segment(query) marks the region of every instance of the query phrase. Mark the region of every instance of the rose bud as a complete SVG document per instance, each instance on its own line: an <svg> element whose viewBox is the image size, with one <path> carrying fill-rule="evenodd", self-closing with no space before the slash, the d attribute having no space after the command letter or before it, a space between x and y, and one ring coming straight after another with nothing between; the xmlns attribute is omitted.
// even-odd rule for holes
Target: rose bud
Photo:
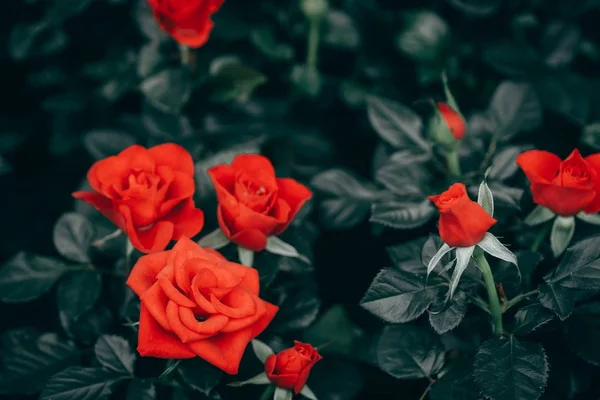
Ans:
<svg viewBox="0 0 600 400"><path fill-rule="evenodd" d="M451 247L469 247L478 243L482 240L489 228L497 222L476 202L469 199L465 185L461 183L455 183L447 190L439 195L428 197L437 207L440 213L439 226L439 234L444 243Z"/></svg>
<svg viewBox="0 0 600 400"><path fill-rule="evenodd" d="M259 276L256 269L231 262L212 249L204 249L188 238L182 237L171 250L155 253L141 257L134 266L126 284L139 296L141 300L137 351L143 356L172 359L181 359L199 357L230 374L236 374L246 346L267 327L278 311L278 307L261 299L259 295Z"/></svg>
<svg viewBox="0 0 600 400"><path fill-rule="evenodd" d="M521 153L516 161L529 180L533 201L537 204L548 208L557 214L564 216L572 216L582 211L586 213L597 213L600 209L600 153L583 158L576 148L565 160L561 161L559 157L546 151L532 150Z"/></svg>
<svg viewBox="0 0 600 400"><path fill-rule="evenodd" d="M248 154L236 156L230 165L219 165L209 169L208 173L214 185L219 203L217 212L220 228L229 239L240 246L256 252L265 249L268 236L277 235L286 229L305 202L311 198L312 194L308 188L293 179L276 177L274 168L268 159L260 155Z"/></svg>
<svg viewBox="0 0 600 400"><path fill-rule="evenodd" d="M317 350L310 345L295 341L293 347L269 356L266 360L265 365L265 371L269 380L274 384L279 387L287 389L293 389L296 394L300 393L306 383L312 368L322 357Z"/></svg>
<svg viewBox="0 0 600 400"><path fill-rule="evenodd" d="M181 44L189 47L196 48L203 46L206 42L213 27L213 23L210 17L223 5L223 0L147 0L159 25L165 31Z"/></svg>
<svg viewBox="0 0 600 400"><path fill-rule="evenodd" d="M204 218L202 211L195 207L193 196L195 189L193 160L190 154L181 146L174 144L164 144L147 149L138 145L131 146L115 156L108 157L93 164L86 177L94 191L78 191L73 193L73 197L84 201L93 206L108 218L126 234L134 247L145 253L163 250L172 239L176 240L183 236L193 237L203 228Z"/></svg>
<svg viewBox="0 0 600 400"><path fill-rule="evenodd" d="M447 148L452 148L456 146L458 142L463 139L466 131L466 124L461 114L457 112L447 104L439 101L436 105L436 109L435 114L430 123L429 128L429 135L435 142Z"/></svg>

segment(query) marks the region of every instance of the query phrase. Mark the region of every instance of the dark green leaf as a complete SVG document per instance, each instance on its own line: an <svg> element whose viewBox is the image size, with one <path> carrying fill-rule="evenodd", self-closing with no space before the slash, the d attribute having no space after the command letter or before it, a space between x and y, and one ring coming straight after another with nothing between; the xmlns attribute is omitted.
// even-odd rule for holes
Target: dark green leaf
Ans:
<svg viewBox="0 0 600 400"><path fill-rule="evenodd" d="M213 388L218 384L223 374L223 372L202 359L195 358L188 360L183 360L177 369L183 381L190 387L195 390L200 392L206 396L210 396L213 392Z"/></svg>
<svg viewBox="0 0 600 400"><path fill-rule="evenodd" d="M475 357L474 372L474 378L477 385L483 394L492 400L537 400L543 392L547 382L549 367L544 349L540 343L522 342L513 336L509 338L503 337L495 337L482 344Z"/></svg>
<svg viewBox="0 0 600 400"><path fill-rule="evenodd" d="M9 43L9 51L12 58L17 61L22 61L29 58L53 55L65 49L70 39L62 28L50 28L44 22L36 24L29 25L19 24L15 25L11 32Z"/></svg>
<svg viewBox="0 0 600 400"><path fill-rule="evenodd" d="M451 299L448 299L445 308L438 312L431 311L429 314L429 321L434 330L439 334L443 334L454 329L460 324L466 313L469 304L467 298L466 293L462 291L458 291L453 295Z"/></svg>
<svg viewBox="0 0 600 400"><path fill-rule="evenodd" d="M418 11L408 11L403 16L405 28L396 39L396 45L402 53L416 62L421 63L434 63L440 59L444 50L448 43L450 35L450 29L448 25L440 16L433 12L426 10L420 10Z"/></svg>
<svg viewBox="0 0 600 400"><path fill-rule="evenodd" d="M40 396L40 400L96 400L108 398L114 389L114 386L127 377L98 368L71 367L50 378Z"/></svg>
<svg viewBox="0 0 600 400"><path fill-rule="evenodd" d="M376 345L377 363L382 370L399 379L414 379L432 377L443 367L445 356L444 348L438 336L423 328L402 324L386 326L383 331Z"/></svg>
<svg viewBox="0 0 600 400"><path fill-rule="evenodd" d="M600 235L594 235L576 243L567 249L559 265L551 272L546 275L543 279L549 284L558 284L564 288L600 290Z"/></svg>
<svg viewBox="0 0 600 400"><path fill-rule="evenodd" d="M386 250L392 261L395 266L401 263L406 261L413 260L418 257L421 253L425 242L425 238L419 238L414 240L409 241L395 245L386 247ZM437 248L433 253L437 252Z"/></svg>
<svg viewBox="0 0 600 400"><path fill-rule="evenodd" d="M108 307L99 301L96 306L76 319L68 315L64 312L59 311L59 318L61 325L69 337L87 346L92 346L100 335L106 332L114 323L113 315ZM136 317L140 314L138 310Z"/></svg>
<svg viewBox="0 0 600 400"><path fill-rule="evenodd" d="M358 399L364 384L364 380L363 375L357 364L348 362L345 358L333 357L329 355L315 365L311 371L310 376L307 384L319 400L335 400ZM308 400L305 396L296 396L301 400Z"/></svg>
<svg viewBox="0 0 600 400"><path fill-rule="evenodd" d="M553 21L547 25L542 41L542 44L545 55L545 61L547 65L553 68L561 68L567 66L576 56L579 50L582 37L581 31L578 26L560 21Z"/></svg>
<svg viewBox="0 0 600 400"><path fill-rule="evenodd" d="M330 9L325 17L325 26L323 38L324 42L332 46L349 49L354 49L360 45L361 37L352 19L345 13L341 11Z"/></svg>
<svg viewBox="0 0 600 400"><path fill-rule="evenodd" d="M367 97L368 107L368 114L371 124L381 138L395 148L416 147L427 152L429 149L429 145L422 136L423 125L420 117L410 109L394 101L373 96Z"/></svg>
<svg viewBox="0 0 600 400"><path fill-rule="evenodd" d="M519 45L508 42L501 42L496 44L488 44L483 51L483 60L493 69L503 74L521 77L536 73L543 69L543 65L537 54L529 48L523 45Z"/></svg>
<svg viewBox="0 0 600 400"><path fill-rule="evenodd" d="M490 111L497 124L497 129L495 134L500 141L506 141L510 139L520 132L530 131L538 127L542 120L542 108L539 100L532 87L526 84L507 81L500 84L496 90L490 104Z"/></svg>
<svg viewBox="0 0 600 400"><path fill-rule="evenodd" d="M554 315L548 309L544 308L541 304L536 302L520 309L515 315L515 325L513 333L517 335L526 335L533 332L540 327L550 322L554 319Z"/></svg>
<svg viewBox="0 0 600 400"><path fill-rule="evenodd" d="M288 43L279 42L275 37L271 29L265 26L261 26L252 30L250 37L252 44L267 57L277 60L291 60L295 54L294 48Z"/></svg>
<svg viewBox="0 0 600 400"><path fill-rule="evenodd" d="M91 242L94 237L95 233L93 226L84 216L76 213L66 213L58 220L54 227L53 237L55 246L61 255L70 260L81 263L89 263L90 259L88 255L88 250Z"/></svg>
<svg viewBox="0 0 600 400"><path fill-rule="evenodd" d="M157 397L157 391L155 385L151 382L138 379L134 379L129 385L128 387L126 400L155 400Z"/></svg>
<svg viewBox="0 0 600 400"><path fill-rule="evenodd" d="M315 323L305 330L303 337L304 341L308 343L318 344L323 343L332 343L323 349L323 352L341 354L349 356L356 356L356 342L363 334L362 330L351 321L345 308L342 305L338 304L333 306L323 313Z"/></svg>
<svg viewBox="0 0 600 400"><path fill-rule="evenodd" d="M305 280L303 281L298 279L287 284L276 287L272 292L279 298L274 302L281 308L270 326L277 332L283 333L305 329L313 323L316 319L321 305L321 301L314 286Z"/></svg>
<svg viewBox="0 0 600 400"><path fill-rule="evenodd" d="M210 75L211 73L210 83L212 90L210 97L213 101L220 102L225 102L235 100L246 101L257 87L263 84L267 81L267 77L258 71L245 65L241 64L239 60L233 57L220 57L212 62L210 68Z"/></svg>
<svg viewBox="0 0 600 400"><path fill-rule="evenodd" d="M543 306L555 312L561 320L564 320L571 315L574 305L573 290L556 284L550 284L543 282L539 287L539 291L540 295L539 300Z"/></svg>
<svg viewBox="0 0 600 400"><path fill-rule="evenodd" d="M580 358L594 365L600 366L600 343L598 340L600 333L600 303L595 302L586 304L576 308L571 318L566 322L565 329L566 339L569 345Z"/></svg>
<svg viewBox="0 0 600 400"><path fill-rule="evenodd" d="M518 170L518 166L516 163L516 157L523 151L520 147L514 146L509 146L504 148L495 155L492 161L491 168L488 174L488 178L491 179L504 180L510 178Z"/></svg>
<svg viewBox="0 0 600 400"><path fill-rule="evenodd" d="M304 64L296 64L292 69L290 76L290 80L300 92L314 98L320 93L323 86L323 80L321 74L316 68L312 68Z"/></svg>
<svg viewBox="0 0 600 400"><path fill-rule="evenodd" d="M404 323L418 318L429 306L435 300L436 292L436 287L426 286L426 275L416 275L393 267L384 269L376 276L367 292L360 302L361 306L377 316L390 323Z"/></svg>
<svg viewBox="0 0 600 400"><path fill-rule="evenodd" d="M141 86L141 90L152 105L163 112L176 115L187 102L190 96L192 87L189 74L186 70L180 69L166 69L142 81Z"/></svg>
<svg viewBox="0 0 600 400"><path fill-rule="evenodd" d="M21 252L16 255L7 262L4 265L0 270L0 299L5 302L15 303L32 301L47 292L62 275L67 270L66 266L59 261L54 259Z"/></svg>
<svg viewBox="0 0 600 400"><path fill-rule="evenodd" d="M420 199L425 197L423 189L430 179L430 175L424 163L428 158L428 156L420 155L415 155L408 151L401 151L393 154L383 166L376 171L376 179L388 189L397 195L402 196L405 201L411 198Z"/></svg>
<svg viewBox="0 0 600 400"><path fill-rule="evenodd" d="M392 201L381 203L374 203L372 206L370 221L379 224L396 229L411 229L419 227L427 223L435 214L435 208L429 200L426 199L419 203L408 203Z"/></svg>
<svg viewBox="0 0 600 400"><path fill-rule="evenodd" d="M59 311L64 312L69 318L76 319L93 307L100 294L102 286L102 282L100 274L94 270L88 271L78 271L70 273L60 283L58 287L57 303Z"/></svg>
<svg viewBox="0 0 600 400"><path fill-rule="evenodd" d="M83 144L86 149L95 160L100 160L117 154L136 143L135 138L123 132L108 130L94 130L85 134L83 138Z"/></svg>
<svg viewBox="0 0 600 400"><path fill-rule="evenodd" d="M548 78L537 79L533 83L539 98L544 106L555 112L568 118L573 122L579 125L583 125L589 121L592 110L591 105L597 89L593 82L579 75L573 74L558 74Z"/></svg>
<svg viewBox="0 0 600 400"><path fill-rule="evenodd" d="M51 23L56 24L60 24L65 21L65 20L83 12L92 4L93 0L56 0L52 2L52 5L48 11L47 17Z"/></svg>
<svg viewBox="0 0 600 400"><path fill-rule="evenodd" d="M439 250L442 246L444 244L440 237L436 235L430 235L424 243L422 247L421 254L421 261L424 266L428 266L429 263L434 256ZM441 259L442 264L445 266L450 259L449 255Z"/></svg>
<svg viewBox="0 0 600 400"><path fill-rule="evenodd" d="M7 394L33 394L41 391L49 378L66 367L79 362L80 354L75 345L62 339L54 333L47 333L40 336L24 337L20 333L19 342L9 346L4 346L1 358L3 367L0 376L0 393Z"/></svg>
<svg viewBox="0 0 600 400"><path fill-rule="evenodd" d="M600 150L600 123L591 123L593 124L586 125L583 130L580 140L582 143L588 146L597 151Z"/></svg>
<svg viewBox="0 0 600 400"><path fill-rule="evenodd" d="M470 16L479 17L485 17L493 14L497 12L500 8L502 4L502 0L447 0L452 6L464 13Z"/></svg>
<svg viewBox="0 0 600 400"><path fill-rule="evenodd" d="M430 393L431 400L479 400L480 396L472 378L473 366L473 359L461 359L452 364L451 369L446 373L432 385Z"/></svg>
<svg viewBox="0 0 600 400"><path fill-rule="evenodd" d="M126 374L133 375L135 356L129 343L124 338L113 335L103 335L97 341L94 348L96 358L105 369L121 374Z"/></svg>

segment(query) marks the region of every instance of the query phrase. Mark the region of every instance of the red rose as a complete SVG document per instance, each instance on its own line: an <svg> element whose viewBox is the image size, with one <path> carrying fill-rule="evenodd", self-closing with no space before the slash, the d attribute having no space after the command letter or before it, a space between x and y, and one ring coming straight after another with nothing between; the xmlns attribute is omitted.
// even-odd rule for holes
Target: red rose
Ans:
<svg viewBox="0 0 600 400"><path fill-rule="evenodd" d="M565 216L575 215L581 211L588 213L597 213L600 209L600 152L582 159L580 152L576 149L562 162L558 156L548 152L537 150L526 151L518 156L516 161L531 183L530 189L535 203L548 208L557 214Z"/></svg>
<svg viewBox="0 0 600 400"><path fill-rule="evenodd" d="M143 356L176 359L200 357L229 374L236 374L243 354L247 345L269 325L279 308L259 298L259 278L257 270L228 261L216 251L202 248L189 239L182 237L172 250L142 256L134 266L126 284L140 297L141 303L138 340L138 352Z"/></svg>
<svg viewBox="0 0 600 400"><path fill-rule="evenodd" d="M464 137L466 130L466 125L463 117L459 114L447 104L442 102L438 102L437 107L442 116L444 121L448 127L452 135L456 140L460 140Z"/></svg>
<svg viewBox="0 0 600 400"><path fill-rule="evenodd" d="M205 44L213 27L211 17L221 6L224 0L148 0L150 6L159 25L179 43L193 48L197 48Z"/></svg>
<svg viewBox="0 0 600 400"><path fill-rule="evenodd" d="M215 187L219 204L218 209L218 218L221 229L230 240L241 246L254 251L261 251L266 247L267 237L273 235L277 235L284 231L305 202L313 196L310 190L293 179L285 178L276 178L274 169L270 161L261 155L237 155L231 165L219 165L209 169L208 173Z"/></svg>
<svg viewBox="0 0 600 400"><path fill-rule="evenodd" d="M286 389L293 389L296 394L300 393L305 385L312 368L322 357L315 348L310 345L295 341L293 348L284 350L277 354L273 354L266 359L265 366L265 371L270 381L277 386Z"/></svg>
<svg viewBox="0 0 600 400"><path fill-rule="evenodd" d="M496 220L489 215L478 203L469 199L465 185L461 183L455 183L447 190L441 194L436 196L430 196L429 199L434 202L440 212L439 227L439 233L442 240L451 247L470 247L480 242L483 238L490 227L496 223Z"/></svg>
<svg viewBox="0 0 600 400"><path fill-rule="evenodd" d="M128 235L133 246L143 252L153 252L163 250L171 240L184 236L193 237L203 228L204 219L202 211L196 208L192 197L195 190L193 161L189 153L180 146L173 144L164 144L147 149L138 145L133 145L115 156L108 157L93 164L86 177L94 191L80 191L73 193L74 197L85 201L97 209Z"/></svg>

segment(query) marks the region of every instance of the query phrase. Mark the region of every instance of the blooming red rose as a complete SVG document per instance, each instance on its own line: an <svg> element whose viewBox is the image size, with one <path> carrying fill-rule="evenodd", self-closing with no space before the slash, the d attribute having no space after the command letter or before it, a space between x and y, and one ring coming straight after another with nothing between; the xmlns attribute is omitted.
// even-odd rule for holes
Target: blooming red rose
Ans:
<svg viewBox="0 0 600 400"><path fill-rule="evenodd" d="M173 144L164 144L147 149L138 145L131 146L115 156L108 157L93 164L88 172L87 177L93 191L79 191L72 194L75 198L83 200L96 208L127 234L134 247L143 252L153 252L163 250L172 239L177 239L183 235L191 237L197 234L203 227L204 219L202 211L196 208L192 197L195 190L193 161L189 153L180 146Z"/></svg>
<svg viewBox="0 0 600 400"><path fill-rule="evenodd" d="M442 102L438 102L437 107L442 116L443 119L450 131L452 135L456 140L460 140L464 137L466 130L466 124L462 116L453 109L447 104Z"/></svg>
<svg viewBox="0 0 600 400"><path fill-rule="evenodd" d="M223 0L147 0L159 25L179 43L193 48L197 48L205 44L213 27L213 23L210 17L223 5Z"/></svg>
<svg viewBox="0 0 600 400"><path fill-rule="evenodd" d="M286 389L293 389L296 394L300 393L305 385L312 368L322 357L317 350L310 345L295 341L293 347L272 355L267 358L265 364L265 371L270 381L277 386Z"/></svg>
<svg viewBox="0 0 600 400"><path fill-rule="evenodd" d="M143 356L176 359L200 357L229 374L236 374L246 346L267 327L279 308L259 298L259 278L257 270L228 261L216 251L202 248L188 238L182 237L172 250L155 253L141 257L134 267L126 283L140 298L141 302L137 351Z"/></svg>
<svg viewBox="0 0 600 400"><path fill-rule="evenodd" d="M545 151L535 150L523 152L518 156L516 161L531 183L530 189L535 203L548 208L557 214L565 216L575 215L581 211L588 213L597 213L600 209L600 153L583 158L576 148L563 162L558 156Z"/></svg>
<svg viewBox="0 0 600 400"><path fill-rule="evenodd" d="M470 247L480 242L483 238L490 227L496 223L496 220L489 215L478 203L469 199L465 185L461 183L455 183L447 190L439 195L429 197L430 200L434 202L440 212L439 227L439 233L442 240L448 245L452 247Z"/></svg>
<svg viewBox="0 0 600 400"><path fill-rule="evenodd" d="M284 231L305 202L313 196L310 190L293 179L287 178L276 178L274 169L270 161L263 156L249 154L236 156L231 165L219 165L209 169L208 173L215 187L219 204L218 209L218 218L221 229L230 240L241 246L254 251L261 251L266 247L267 237L273 235L277 235Z"/></svg>

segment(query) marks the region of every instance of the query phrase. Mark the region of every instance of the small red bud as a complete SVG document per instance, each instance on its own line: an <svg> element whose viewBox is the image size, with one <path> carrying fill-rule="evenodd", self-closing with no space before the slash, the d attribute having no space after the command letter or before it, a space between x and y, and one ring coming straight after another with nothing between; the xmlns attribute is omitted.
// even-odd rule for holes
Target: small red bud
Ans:
<svg viewBox="0 0 600 400"><path fill-rule="evenodd" d="M438 102L437 105L438 109L440 112L451 133L456 140L460 140L464 137L466 130L466 125L464 120L461 115L454 110L447 104L442 102Z"/></svg>

